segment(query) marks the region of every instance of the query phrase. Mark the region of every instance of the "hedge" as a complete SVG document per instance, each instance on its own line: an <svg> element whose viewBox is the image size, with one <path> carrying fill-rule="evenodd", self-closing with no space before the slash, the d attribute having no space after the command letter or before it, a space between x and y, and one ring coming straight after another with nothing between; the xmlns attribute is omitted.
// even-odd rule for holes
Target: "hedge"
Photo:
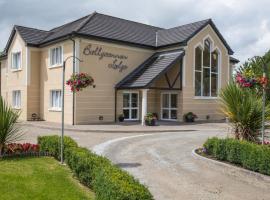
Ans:
<svg viewBox="0 0 270 200"><path fill-rule="evenodd" d="M97 200L153 200L153 196L151 194L148 189L132 176L125 171L118 167L112 164L111 161L104 157L98 155L92 152L85 148L79 147L76 142L69 137L65 137L64 140L65 147L64 150L64 155L65 161L79 180L85 185L94 190ZM38 143L40 146L41 151L49 153L59 160L60 146L60 136L46 136L38 138Z"/></svg>
<svg viewBox="0 0 270 200"><path fill-rule="evenodd" d="M245 141L241 141L234 139L229 138L221 139L215 137L209 139L204 143L204 147L206 151L206 153L210 155L219 160L226 161L239 165L247 169L264 174L270 175L270 146L264 146L249 142Z"/></svg>

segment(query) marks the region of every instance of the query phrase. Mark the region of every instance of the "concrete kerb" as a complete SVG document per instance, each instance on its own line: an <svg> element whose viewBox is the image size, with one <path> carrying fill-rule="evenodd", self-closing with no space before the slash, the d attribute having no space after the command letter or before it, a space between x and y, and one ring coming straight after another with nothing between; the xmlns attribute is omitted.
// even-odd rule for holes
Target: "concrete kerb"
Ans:
<svg viewBox="0 0 270 200"><path fill-rule="evenodd" d="M197 131L194 129L162 129L162 128L158 130L156 129L150 130L152 129L145 130L139 129L127 130L115 129L117 130L99 129L85 129L71 128L67 128L66 126L65 131L74 132L87 132L106 133L144 133L148 134L153 133L178 132ZM59 127L45 126L41 125L25 124L20 124L20 126L30 127L34 127L43 129L56 130L61 130L61 128Z"/></svg>
<svg viewBox="0 0 270 200"><path fill-rule="evenodd" d="M192 155L197 159L199 159L206 162L210 162L210 163L215 165L218 166L224 167L224 168L236 170L249 176L253 176L258 179L265 181L270 182L270 176L265 175L255 172L249 170L236 166L230 164L215 160L202 156L197 153L196 152L197 149L193 149L195 150L192 150Z"/></svg>

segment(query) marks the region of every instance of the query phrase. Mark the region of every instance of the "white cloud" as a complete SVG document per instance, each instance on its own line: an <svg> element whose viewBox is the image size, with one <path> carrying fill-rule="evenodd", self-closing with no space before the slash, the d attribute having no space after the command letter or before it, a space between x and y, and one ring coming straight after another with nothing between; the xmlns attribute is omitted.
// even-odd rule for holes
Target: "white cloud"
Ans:
<svg viewBox="0 0 270 200"><path fill-rule="evenodd" d="M243 61L249 57L256 55L261 55L270 48L270 27L269 23L270 15L269 9L270 5L270 1L266 0L167 0L138 0L134 1L128 0L68 0L23 0L0 0L0 38L0 49L3 49L8 38L13 25L17 24L44 29L49 29L62 24L66 22L71 21L95 11L127 19L138 21L144 23L167 28L207 18L212 18L223 35L235 52L235 56Z"/></svg>

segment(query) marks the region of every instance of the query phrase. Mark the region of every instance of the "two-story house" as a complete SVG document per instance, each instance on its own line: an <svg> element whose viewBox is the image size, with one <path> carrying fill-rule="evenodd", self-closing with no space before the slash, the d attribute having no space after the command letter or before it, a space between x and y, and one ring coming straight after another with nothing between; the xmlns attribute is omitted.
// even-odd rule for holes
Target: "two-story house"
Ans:
<svg viewBox="0 0 270 200"><path fill-rule="evenodd" d="M126 120L142 120L147 112L157 113L160 120L182 121L184 113L192 111L201 119L220 119L224 118L219 109L218 96L219 90L227 84L230 78L233 65L239 61L232 58L233 51L223 37L211 19L196 22L169 29L160 28L102 14L95 13L48 31L20 26L14 26L6 47L0 58L1 66L1 95L13 108L21 110L21 120L31 120L33 112L46 121L61 122L62 74L62 66L65 59L70 56L76 56L84 62L68 59L66 69L66 80L70 77L72 73L81 72L87 73L95 79L95 87L73 94L67 86L65 92L65 122L69 124L85 124L117 121L118 115L124 114Z"/></svg>

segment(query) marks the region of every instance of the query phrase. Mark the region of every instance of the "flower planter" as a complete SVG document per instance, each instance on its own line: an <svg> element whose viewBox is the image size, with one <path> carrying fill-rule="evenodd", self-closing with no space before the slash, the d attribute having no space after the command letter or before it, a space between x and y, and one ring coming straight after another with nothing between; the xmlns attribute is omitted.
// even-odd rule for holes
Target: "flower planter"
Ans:
<svg viewBox="0 0 270 200"><path fill-rule="evenodd" d="M145 123L147 126L156 126L157 124L157 120L155 119L151 119L153 120L146 120Z"/></svg>

